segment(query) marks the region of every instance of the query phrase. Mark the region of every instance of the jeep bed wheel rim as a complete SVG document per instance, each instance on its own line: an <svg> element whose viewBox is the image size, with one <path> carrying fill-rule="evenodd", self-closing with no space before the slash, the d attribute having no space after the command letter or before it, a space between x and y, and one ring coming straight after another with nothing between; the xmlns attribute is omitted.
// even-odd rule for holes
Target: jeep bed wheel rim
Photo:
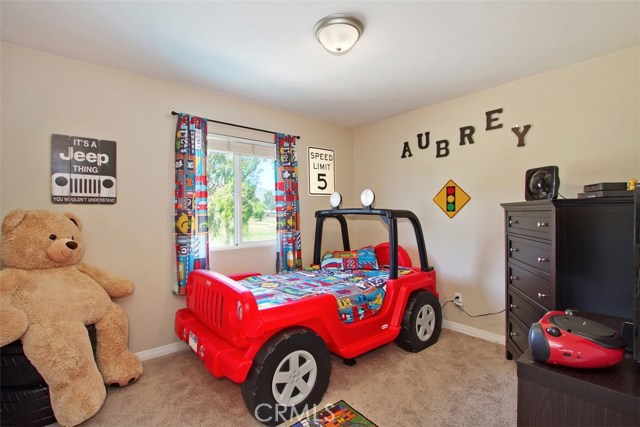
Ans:
<svg viewBox="0 0 640 427"><path fill-rule="evenodd" d="M433 333L435 326L436 317L435 312L429 303L420 308L420 310L417 316L416 321L416 332L418 337L421 341L425 341L429 339Z"/></svg>
<svg viewBox="0 0 640 427"><path fill-rule="evenodd" d="M287 406L291 406L296 405L304 401L311 393L315 384L317 376L318 368L315 358L309 352L302 350L298 350L291 353L284 358L277 367L272 380L272 391L275 401L279 404Z"/></svg>

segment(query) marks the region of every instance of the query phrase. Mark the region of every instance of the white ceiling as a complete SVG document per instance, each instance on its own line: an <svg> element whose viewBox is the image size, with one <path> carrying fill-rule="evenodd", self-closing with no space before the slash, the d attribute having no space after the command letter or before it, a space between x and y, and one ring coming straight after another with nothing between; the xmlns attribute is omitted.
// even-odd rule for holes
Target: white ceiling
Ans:
<svg viewBox="0 0 640 427"><path fill-rule="evenodd" d="M31 1L1 0L1 38L5 41L165 80L188 84L247 99L339 125L358 126L577 62L640 43L640 1L303 1ZM320 19L333 13L349 13L363 21L365 28L359 43L345 56L332 56L320 46L313 33L314 24Z"/></svg>

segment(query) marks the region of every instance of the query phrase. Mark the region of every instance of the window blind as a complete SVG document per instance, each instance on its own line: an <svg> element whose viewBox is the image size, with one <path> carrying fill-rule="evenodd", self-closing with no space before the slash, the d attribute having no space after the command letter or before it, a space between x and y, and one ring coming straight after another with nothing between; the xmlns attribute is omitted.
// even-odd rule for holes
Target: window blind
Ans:
<svg viewBox="0 0 640 427"><path fill-rule="evenodd" d="M210 150L219 151L243 155L250 155L269 158L275 158L275 144L263 141L259 141L219 134L208 134L207 138L208 148Z"/></svg>

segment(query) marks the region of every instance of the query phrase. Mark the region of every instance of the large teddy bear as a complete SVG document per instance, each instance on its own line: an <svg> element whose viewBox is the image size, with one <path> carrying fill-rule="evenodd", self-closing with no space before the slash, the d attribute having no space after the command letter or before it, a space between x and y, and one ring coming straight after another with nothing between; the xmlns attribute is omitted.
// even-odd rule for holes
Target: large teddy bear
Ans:
<svg viewBox="0 0 640 427"><path fill-rule="evenodd" d="M106 396L105 384L124 386L138 379L143 369L140 360L128 350L128 318L124 310L110 299L132 294L133 285L130 281L112 276L94 266L81 262L85 249L79 221L74 215L37 210L31 211L13 210L3 220L0 256L4 269L0 273L0 347L21 338L25 355L42 376L49 387L52 408L57 421L64 426L77 425L94 415L101 407ZM85 325L95 324L97 344L95 358Z"/></svg>

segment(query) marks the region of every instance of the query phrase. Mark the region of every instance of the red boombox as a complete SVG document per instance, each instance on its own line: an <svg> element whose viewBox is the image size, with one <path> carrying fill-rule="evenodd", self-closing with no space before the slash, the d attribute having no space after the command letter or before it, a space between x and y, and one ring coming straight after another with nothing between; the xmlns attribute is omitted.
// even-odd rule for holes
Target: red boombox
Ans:
<svg viewBox="0 0 640 427"><path fill-rule="evenodd" d="M533 324L529 333L529 345L534 359L539 362L582 368L603 368L613 366L621 362L624 357L626 340L614 330L602 324L580 317L572 315L570 311L552 311L545 314L539 322Z"/></svg>

